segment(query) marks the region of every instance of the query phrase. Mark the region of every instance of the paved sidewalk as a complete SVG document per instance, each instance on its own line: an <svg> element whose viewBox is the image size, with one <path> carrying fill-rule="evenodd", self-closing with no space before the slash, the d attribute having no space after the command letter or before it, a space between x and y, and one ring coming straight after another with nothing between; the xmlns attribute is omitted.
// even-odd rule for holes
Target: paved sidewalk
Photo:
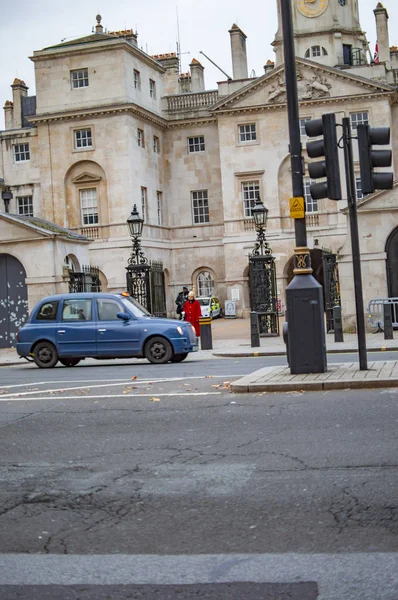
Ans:
<svg viewBox="0 0 398 600"><path fill-rule="evenodd" d="M398 361L381 361L369 363L367 371L359 371L357 363L347 363L329 364L327 373L296 375L291 375L289 367L265 367L238 380L231 383L231 391L243 393L252 392L321 391L339 389L353 389L398 387Z"/></svg>
<svg viewBox="0 0 398 600"><path fill-rule="evenodd" d="M213 350L201 350L197 353L190 355L192 359L205 359L221 357L243 357L282 356L286 355L286 348L282 336L260 339L260 347L252 349L250 341L250 319L228 319L224 318L212 321ZM326 334L327 353L347 353L358 352L358 340L356 334L344 334L344 343L334 343L334 334ZM384 333L371 334L367 335L367 349L372 352L383 351L398 351L398 333L395 340L384 340ZM17 364L28 364L17 356L15 349L10 349L0 349L0 366L9 366ZM92 362L99 363L93 359L87 359L85 363Z"/></svg>

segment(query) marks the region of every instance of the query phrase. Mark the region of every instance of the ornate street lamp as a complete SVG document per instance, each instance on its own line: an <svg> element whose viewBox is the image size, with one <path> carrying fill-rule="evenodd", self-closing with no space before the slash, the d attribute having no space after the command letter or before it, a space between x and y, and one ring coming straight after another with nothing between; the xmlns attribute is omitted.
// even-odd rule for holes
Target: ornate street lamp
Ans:
<svg viewBox="0 0 398 600"><path fill-rule="evenodd" d="M252 252L253 256L267 255L271 255L271 250L266 239L265 235L268 217L268 210L262 202L259 194L257 194L255 206L252 209L252 214L255 226L257 237L254 248Z"/></svg>
<svg viewBox="0 0 398 600"><path fill-rule="evenodd" d="M147 264L148 260L145 255L141 247L141 240L140 240L142 233L144 220L140 216L137 210L136 204L134 204L132 212L127 220L127 224L132 241L133 246L131 254L128 260L128 265L140 265Z"/></svg>

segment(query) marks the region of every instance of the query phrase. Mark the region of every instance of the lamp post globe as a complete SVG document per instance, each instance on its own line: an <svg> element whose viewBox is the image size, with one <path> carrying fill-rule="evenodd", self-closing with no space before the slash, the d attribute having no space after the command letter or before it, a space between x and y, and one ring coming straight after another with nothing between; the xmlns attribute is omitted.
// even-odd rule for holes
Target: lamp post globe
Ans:
<svg viewBox="0 0 398 600"><path fill-rule="evenodd" d="M142 233L144 220L140 216L138 212L135 204L134 203L133 210L127 220L127 223L130 234L133 238L141 236Z"/></svg>
<svg viewBox="0 0 398 600"><path fill-rule="evenodd" d="M262 228L265 229L267 225L268 213L268 209L264 205L261 200L258 194L256 198L256 202L252 210L252 215L256 229Z"/></svg>

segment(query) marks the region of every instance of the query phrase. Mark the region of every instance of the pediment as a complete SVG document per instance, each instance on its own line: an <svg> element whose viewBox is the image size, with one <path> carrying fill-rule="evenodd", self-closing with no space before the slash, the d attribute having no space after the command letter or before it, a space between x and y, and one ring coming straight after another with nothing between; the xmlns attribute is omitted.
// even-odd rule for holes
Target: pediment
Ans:
<svg viewBox="0 0 398 600"><path fill-rule="evenodd" d="M0 213L0 237L3 241L12 242L16 242L28 239L43 239L48 237L46 234L32 227L27 223L16 222L15 220L9 217L8 213Z"/></svg>
<svg viewBox="0 0 398 600"><path fill-rule="evenodd" d="M325 67L305 59L297 59L297 85L299 102L310 103L335 98L365 96L389 93L393 93L394 89L389 85L376 82L335 68ZM270 107L286 104L287 98L284 65L250 83L236 92L220 100L213 108L214 112L220 112L224 110L253 108L260 107Z"/></svg>
<svg viewBox="0 0 398 600"><path fill-rule="evenodd" d="M97 175L91 174L87 172L84 172L72 180L72 182L76 184L89 183L96 183L100 181L101 177Z"/></svg>

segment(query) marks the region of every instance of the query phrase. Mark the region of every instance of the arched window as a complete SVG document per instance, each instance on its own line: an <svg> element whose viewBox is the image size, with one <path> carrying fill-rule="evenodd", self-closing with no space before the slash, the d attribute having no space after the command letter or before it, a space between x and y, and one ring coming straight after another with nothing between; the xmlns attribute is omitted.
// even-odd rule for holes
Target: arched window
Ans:
<svg viewBox="0 0 398 600"><path fill-rule="evenodd" d="M197 296L201 297L205 297L210 296L214 294L214 281L210 272L206 271L203 271L198 274L197 279Z"/></svg>
<svg viewBox="0 0 398 600"><path fill-rule="evenodd" d="M327 51L323 46L322 48L322 52L323 56L327 56L328 55Z"/></svg>
<svg viewBox="0 0 398 600"><path fill-rule="evenodd" d="M318 45L314 46L313 45L311 49L312 57L320 57L321 55L321 47Z"/></svg>
<svg viewBox="0 0 398 600"><path fill-rule="evenodd" d="M310 58L310 49L307 49L305 53L305 58Z"/></svg>

